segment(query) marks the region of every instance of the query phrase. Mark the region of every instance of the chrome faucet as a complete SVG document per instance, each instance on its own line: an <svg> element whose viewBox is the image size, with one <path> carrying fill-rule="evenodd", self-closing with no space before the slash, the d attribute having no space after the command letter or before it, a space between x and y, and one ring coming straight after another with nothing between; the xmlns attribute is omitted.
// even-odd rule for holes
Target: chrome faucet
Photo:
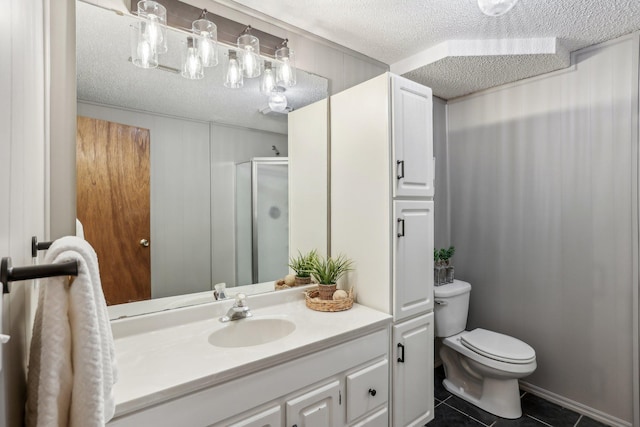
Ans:
<svg viewBox="0 0 640 427"><path fill-rule="evenodd" d="M227 314L219 319L221 322L225 322L237 320L245 318L251 317L252 315L249 308L246 304L246 295L242 293L238 293L235 298L235 301L232 307L228 310Z"/></svg>

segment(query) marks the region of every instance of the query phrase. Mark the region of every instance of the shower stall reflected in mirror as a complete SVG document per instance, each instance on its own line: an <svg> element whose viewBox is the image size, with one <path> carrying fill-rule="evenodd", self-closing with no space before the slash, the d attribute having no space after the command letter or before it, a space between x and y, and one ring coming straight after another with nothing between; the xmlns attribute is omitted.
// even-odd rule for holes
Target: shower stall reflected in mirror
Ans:
<svg viewBox="0 0 640 427"><path fill-rule="evenodd" d="M271 281L283 278L288 272L289 241L288 184L288 159L281 157L263 157L236 164L236 285L243 285Z"/></svg>

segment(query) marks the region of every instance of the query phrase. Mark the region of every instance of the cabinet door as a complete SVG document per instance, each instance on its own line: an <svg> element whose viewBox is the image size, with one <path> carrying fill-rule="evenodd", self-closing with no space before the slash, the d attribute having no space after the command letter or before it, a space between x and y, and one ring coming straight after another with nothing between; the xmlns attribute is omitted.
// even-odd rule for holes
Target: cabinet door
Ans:
<svg viewBox="0 0 640 427"><path fill-rule="evenodd" d="M342 425L341 420L340 402L340 384L337 380L328 384L313 390L286 402L286 425L290 427L332 427Z"/></svg>
<svg viewBox="0 0 640 427"><path fill-rule="evenodd" d="M392 99L392 115L393 161L395 168L395 176L394 197L414 196L421 197L432 197L434 193L433 128L432 96L431 89L402 77L391 75Z"/></svg>
<svg viewBox="0 0 640 427"><path fill-rule="evenodd" d="M394 359L393 382L392 414L394 427L421 426L433 419L434 400L433 387L433 347L434 343L433 312L393 326L393 346L395 353Z"/></svg>
<svg viewBox="0 0 640 427"><path fill-rule="evenodd" d="M228 424L228 427L278 427L282 425L282 416L280 407L279 405L260 412L256 414Z"/></svg>
<svg viewBox="0 0 640 427"><path fill-rule="evenodd" d="M395 322L433 309L433 261L434 231L433 224L434 206L432 201L404 201L394 201L395 232L394 234L395 244L393 256L394 260L394 282L393 286L394 304L394 316Z"/></svg>

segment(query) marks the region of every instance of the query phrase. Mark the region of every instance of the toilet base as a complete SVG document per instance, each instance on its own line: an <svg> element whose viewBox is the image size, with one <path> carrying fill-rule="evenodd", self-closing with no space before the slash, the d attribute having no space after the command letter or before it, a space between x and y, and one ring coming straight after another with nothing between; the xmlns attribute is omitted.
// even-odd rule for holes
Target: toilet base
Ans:
<svg viewBox="0 0 640 427"><path fill-rule="evenodd" d="M513 372L499 371L484 365L461 354L446 345L440 349L440 355L444 365L446 378L443 382L444 387L451 393L472 404L490 413L503 418L512 419L520 418L522 413L518 378L524 376Z"/></svg>
<svg viewBox="0 0 640 427"><path fill-rule="evenodd" d="M518 380L493 380L489 378L485 378L483 384L483 392L479 398L473 396L465 391L463 387L457 387L448 379L443 380L443 384L446 390L453 394L485 411L500 417L508 419L516 419L522 416L518 383Z"/></svg>

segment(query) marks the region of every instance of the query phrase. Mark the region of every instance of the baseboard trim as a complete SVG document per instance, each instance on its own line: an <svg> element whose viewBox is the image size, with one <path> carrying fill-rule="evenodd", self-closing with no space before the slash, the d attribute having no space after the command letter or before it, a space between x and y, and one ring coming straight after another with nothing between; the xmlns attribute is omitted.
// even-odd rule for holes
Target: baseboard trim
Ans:
<svg viewBox="0 0 640 427"><path fill-rule="evenodd" d="M600 422L615 427L632 427L631 423L620 419L564 397L526 382L520 381L520 388L525 391L540 397L581 414Z"/></svg>

